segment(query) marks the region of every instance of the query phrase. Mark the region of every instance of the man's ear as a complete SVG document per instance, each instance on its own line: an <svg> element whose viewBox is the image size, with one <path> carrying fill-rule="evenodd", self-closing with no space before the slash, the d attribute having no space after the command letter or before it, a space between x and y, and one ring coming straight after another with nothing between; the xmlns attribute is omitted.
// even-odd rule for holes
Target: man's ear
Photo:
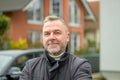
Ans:
<svg viewBox="0 0 120 80"><path fill-rule="evenodd" d="M70 40L70 33L68 31L67 36L67 42L71 41Z"/></svg>

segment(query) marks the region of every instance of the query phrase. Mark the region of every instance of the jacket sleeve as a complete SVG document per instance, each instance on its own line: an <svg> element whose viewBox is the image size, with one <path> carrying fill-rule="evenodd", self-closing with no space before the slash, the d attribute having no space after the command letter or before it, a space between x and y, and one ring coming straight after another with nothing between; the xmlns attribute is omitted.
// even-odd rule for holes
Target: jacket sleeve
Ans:
<svg viewBox="0 0 120 80"><path fill-rule="evenodd" d="M21 73L19 80L31 80L31 74L30 71L31 73L30 69L31 71L30 67L29 62L30 64L29 60L27 63L26 61L26 64L22 71L22 75Z"/></svg>
<svg viewBox="0 0 120 80"><path fill-rule="evenodd" d="M92 72L90 63L85 59L79 59L75 62L76 64L74 68L74 70L73 73L74 71L73 76L73 80L92 80Z"/></svg>
<svg viewBox="0 0 120 80"><path fill-rule="evenodd" d="M27 61L25 66L22 71L22 73L19 78L19 80L32 80L32 74L31 76L32 71L32 68L33 62L34 64L36 59L31 59Z"/></svg>

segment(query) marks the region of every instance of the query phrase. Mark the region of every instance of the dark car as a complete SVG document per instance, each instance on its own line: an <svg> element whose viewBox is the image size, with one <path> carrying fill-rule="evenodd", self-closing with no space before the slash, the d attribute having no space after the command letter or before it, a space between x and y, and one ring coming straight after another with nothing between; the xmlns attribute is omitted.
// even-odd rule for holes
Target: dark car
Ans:
<svg viewBox="0 0 120 80"><path fill-rule="evenodd" d="M42 49L31 49L27 50L6 50L0 51L0 80L17 80L18 78L21 73L21 71L25 65L25 64L28 59L33 59L31 58L39 57L42 53L43 55L44 50Z"/></svg>

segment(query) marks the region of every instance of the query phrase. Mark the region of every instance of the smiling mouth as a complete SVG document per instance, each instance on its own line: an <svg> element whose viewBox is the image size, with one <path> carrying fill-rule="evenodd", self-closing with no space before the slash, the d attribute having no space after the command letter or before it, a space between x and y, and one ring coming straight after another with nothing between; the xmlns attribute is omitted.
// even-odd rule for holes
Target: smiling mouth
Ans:
<svg viewBox="0 0 120 80"><path fill-rule="evenodd" d="M58 43L54 43L50 44L47 45L52 45L50 46L54 45L52 46L57 45L58 45Z"/></svg>
<svg viewBox="0 0 120 80"><path fill-rule="evenodd" d="M59 45L59 43L52 43L48 44L48 46L55 47Z"/></svg>

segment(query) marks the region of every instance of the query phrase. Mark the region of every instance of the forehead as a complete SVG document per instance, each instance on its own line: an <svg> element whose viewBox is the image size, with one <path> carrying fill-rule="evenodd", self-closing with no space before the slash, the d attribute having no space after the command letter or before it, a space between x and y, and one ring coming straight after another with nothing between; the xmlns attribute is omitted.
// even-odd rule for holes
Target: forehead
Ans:
<svg viewBox="0 0 120 80"><path fill-rule="evenodd" d="M45 23L44 23L43 27L43 31L47 31L50 30L48 31L53 30L65 30L65 26L62 22L58 20L53 20L55 21L48 21Z"/></svg>

